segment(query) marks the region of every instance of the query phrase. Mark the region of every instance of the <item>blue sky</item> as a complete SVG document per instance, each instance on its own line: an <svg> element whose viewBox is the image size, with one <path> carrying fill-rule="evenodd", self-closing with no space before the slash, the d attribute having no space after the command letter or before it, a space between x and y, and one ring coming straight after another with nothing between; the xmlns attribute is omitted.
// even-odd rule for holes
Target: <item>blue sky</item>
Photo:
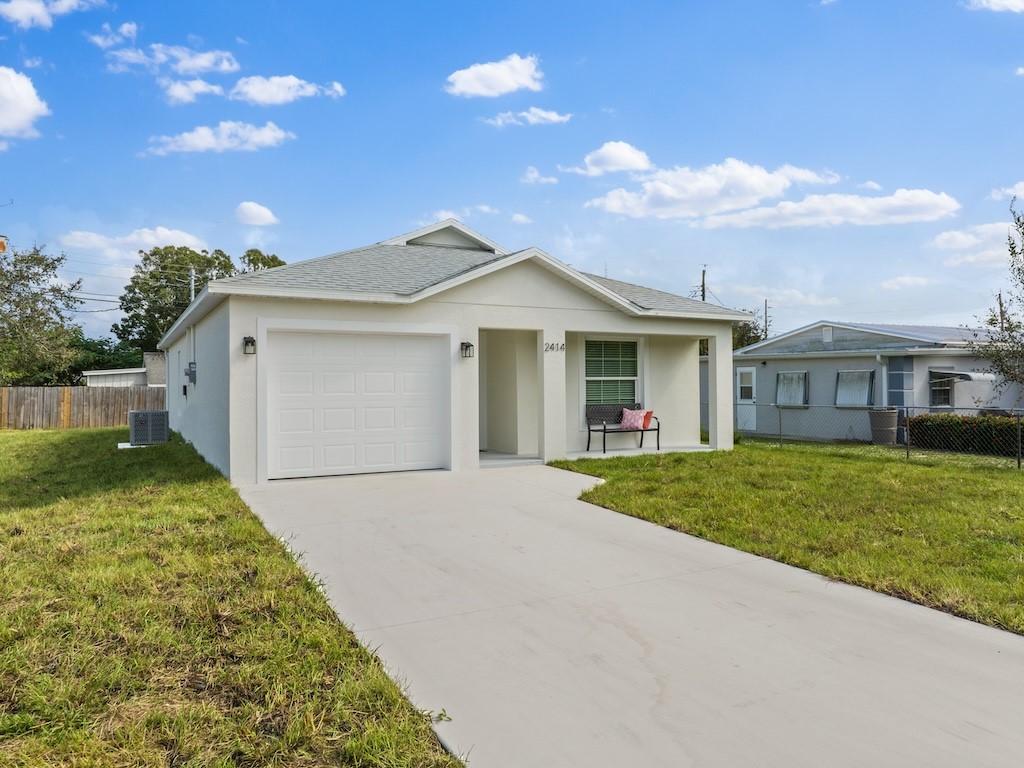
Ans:
<svg viewBox="0 0 1024 768"><path fill-rule="evenodd" d="M223 249L237 258L253 245L291 262L376 242L452 215L510 249L536 246L577 268L690 296L706 264L711 301L746 310L768 305L773 333L818 320L970 325L1005 285L1010 196L1024 196L1020 132L1024 118L1024 0L850 0L671 2L365 3L337 2L105 2L101 0L0 0L0 205L0 230L16 248L38 244L68 255L66 279L83 278L86 302L77 318L89 335L107 335L138 250L168 244Z"/></svg>

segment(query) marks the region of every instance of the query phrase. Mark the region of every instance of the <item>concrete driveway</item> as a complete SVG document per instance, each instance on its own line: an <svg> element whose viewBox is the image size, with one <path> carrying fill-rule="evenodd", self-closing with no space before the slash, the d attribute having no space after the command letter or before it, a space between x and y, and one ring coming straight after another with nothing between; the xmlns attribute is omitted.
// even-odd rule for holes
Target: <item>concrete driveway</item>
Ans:
<svg viewBox="0 0 1024 768"><path fill-rule="evenodd" d="M381 657L418 707L451 716L435 728L447 745L475 768L538 766L673 766L1004 766L1024 764L1024 638L842 584L579 502L575 497L594 480L549 467L531 466L458 473L433 472L287 481L242 489L243 498L274 533L303 555L307 570L321 578L340 617Z"/></svg>

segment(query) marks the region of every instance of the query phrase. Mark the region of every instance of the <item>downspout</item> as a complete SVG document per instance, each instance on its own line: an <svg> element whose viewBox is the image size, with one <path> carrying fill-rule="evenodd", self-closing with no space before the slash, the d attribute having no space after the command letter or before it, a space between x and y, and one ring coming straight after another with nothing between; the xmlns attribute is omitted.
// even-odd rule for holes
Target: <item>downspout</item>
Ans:
<svg viewBox="0 0 1024 768"><path fill-rule="evenodd" d="M888 358L878 354L876 356L876 362L881 365L882 375L882 398L881 407L887 407L888 405L889 384L888 379Z"/></svg>

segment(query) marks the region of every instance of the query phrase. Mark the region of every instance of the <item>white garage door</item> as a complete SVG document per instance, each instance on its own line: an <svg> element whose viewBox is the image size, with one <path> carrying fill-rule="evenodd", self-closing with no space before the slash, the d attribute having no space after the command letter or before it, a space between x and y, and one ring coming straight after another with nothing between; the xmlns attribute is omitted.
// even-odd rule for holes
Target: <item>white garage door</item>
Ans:
<svg viewBox="0 0 1024 768"><path fill-rule="evenodd" d="M268 475L270 479L440 468L446 464L448 412L448 351L442 337L352 334L275 332L268 335L268 432L267 439Z"/></svg>

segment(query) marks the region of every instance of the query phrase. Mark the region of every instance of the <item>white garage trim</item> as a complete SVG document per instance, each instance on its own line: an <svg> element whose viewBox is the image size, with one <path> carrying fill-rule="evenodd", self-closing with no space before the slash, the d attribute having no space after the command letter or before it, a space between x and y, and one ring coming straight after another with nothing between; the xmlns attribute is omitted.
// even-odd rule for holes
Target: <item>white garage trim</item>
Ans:
<svg viewBox="0 0 1024 768"><path fill-rule="evenodd" d="M257 461L258 483L267 482L269 477L270 403L269 399L271 370L270 335L282 332L340 334L352 335L427 336L439 338L443 349L447 350L447 364L441 368L441 386L448 396L439 406L446 411L441 414L443 429L443 468L451 470L455 423L453 417L457 395L451 368L459 359L459 343L458 330L455 326L438 324L399 324L335 321L316 321L270 318L258 318L257 323Z"/></svg>

